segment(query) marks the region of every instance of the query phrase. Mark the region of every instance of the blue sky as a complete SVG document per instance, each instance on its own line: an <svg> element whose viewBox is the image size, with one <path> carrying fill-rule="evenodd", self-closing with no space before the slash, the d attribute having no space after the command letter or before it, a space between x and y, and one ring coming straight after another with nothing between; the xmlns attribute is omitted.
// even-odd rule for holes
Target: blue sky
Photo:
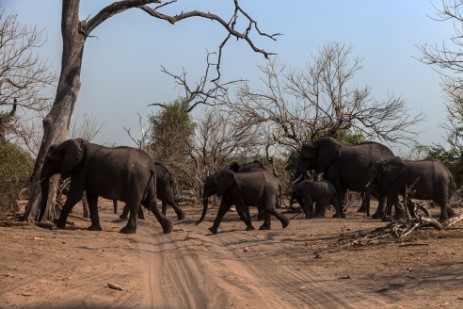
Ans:
<svg viewBox="0 0 463 309"><path fill-rule="evenodd" d="M444 132L440 127L445 118L445 100L441 91L439 75L431 68L415 59L421 56L418 46L425 44L440 44L453 34L453 24L433 21L430 17L436 13L431 1L423 0L340 0L306 1L242 0L241 4L258 22L261 29L269 33L283 33L276 42L255 36L257 46L278 54L278 58L293 66L304 66L312 54L316 54L321 46L330 41L342 42L353 47L353 55L362 58L363 69L356 75L355 84L372 86L375 99L382 100L391 95L404 97L412 114L423 112L427 119L412 129L420 133L417 141L423 144L443 143ZM154 19L139 10L130 10L110 18L96 29L86 43L81 78L82 86L73 119L81 120L84 114L95 115L98 121L104 124L101 134L95 141L123 145L133 145L123 128L130 128L135 133L138 128L138 113L145 117L157 110L147 105L154 102L168 102L183 94L171 78L159 71L162 64L173 73L179 73L184 69L192 83L201 75L204 69L206 50L213 51L226 35L220 26L208 20L194 19L174 25ZM43 28L48 41L40 51L42 57L52 63L55 71L59 72L61 57L61 38L60 27L61 1L11 0L2 0L0 7L5 13L17 12L20 22ZM259 76L257 65L265 63L264 57L251 51L245 43L233 41L225 50L222 72L224 79L244 79L257 83ZM231 14L232 0L179 0L173 13L197 8L227 16ZM94 15L105 5L114 1L81 0L81 20ZM434 4L440 6L440 1L434 0Z"/></svg>

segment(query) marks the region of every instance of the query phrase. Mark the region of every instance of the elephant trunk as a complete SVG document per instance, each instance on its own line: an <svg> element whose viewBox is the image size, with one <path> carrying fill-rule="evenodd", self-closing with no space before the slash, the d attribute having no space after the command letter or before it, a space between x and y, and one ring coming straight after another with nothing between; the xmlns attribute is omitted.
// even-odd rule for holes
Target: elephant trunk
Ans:
<svg viewBox="0 0 463 309"><path fill-rule="evenodd" d="M309 167L309 163L308 165L303 159L298 159L295 169L295 174L296 180L292 183L296 183L301 180L300 179L304 177Z"/></svg>
<svg viewBox="0 0 463 309"><path fill-rule="evenodd" d="M202 222L206 214L208 207L208 203L209 199L207 195L204 195L203 200L203 208L201 216L197 222L196 221L196 225L197 225Z"/></svg>

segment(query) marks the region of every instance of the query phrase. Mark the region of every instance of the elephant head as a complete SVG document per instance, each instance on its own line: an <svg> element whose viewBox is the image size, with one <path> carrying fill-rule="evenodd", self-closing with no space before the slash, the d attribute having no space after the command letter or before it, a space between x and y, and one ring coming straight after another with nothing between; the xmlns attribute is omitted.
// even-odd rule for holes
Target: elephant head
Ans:
<svg viewBox="0 0 463 309"><path fill-rule="evenodd" d="M341 149L341 145L334 139L329 137L319 138L316 142L304 144L301 148L297 162L296 167L296 175L298 176L305 172L308 169L314 169L316 173L320 173L324 171L330 164L338 158Z"/></svg>
<svg viewBox="0 0 463 309"><path fill-rule="evenodd" d="M41 208L41 214L44 214L47 202L49 186L49 179L52 175L60 173L63 179L68 178L77 167L84 157L84 141L81 139L73 139L62 142L63 143L50 146L44 161L40 175L40 179L42 195Z"/></svg>
<svg viewBox="0 0 463 309"><path fill-rule="evenodd" d="M375 162L375 164L370 168L369 173L369 179L367 187L373 183L375 183L381 186L388 188L393 182L399 178L405 168L405 164L400 157L396 156L385 160Z"/></svg>
<svg viewBox="0 0 463 309"><path fill-rule="evenodd" d="M200 218L195 224L199 224L204 218L206 214L208 206L208 201L210 196L215 195L222 196L235 182L235 176L233 172L229 169L222 169L207 177L204 183L203 190L203 209L202 214Z"/></svg>

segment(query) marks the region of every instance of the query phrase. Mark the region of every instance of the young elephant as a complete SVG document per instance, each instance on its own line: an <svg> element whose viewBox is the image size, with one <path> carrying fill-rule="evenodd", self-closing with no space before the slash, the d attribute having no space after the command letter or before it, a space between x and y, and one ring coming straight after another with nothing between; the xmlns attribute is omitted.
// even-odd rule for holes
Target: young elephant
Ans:
<svg viewBox="0 0 463 309"><path fill-rule="evenodd" d="M170 205L174 210L177 216L178 220L184 219L185 215L184 213L177 203L174 196L175 194L175 183L173 174L163 165L159 163L155 163L154 166L156 173L156 191L157 197L162 203L162 212L165 216L167 211L167 206ZM127 204L123 209L123 211L119 218L126 219L128 215L129 210ZM140 208L138 216L139 218L144 219L143 210ZM117 213L117 201L115 200L113 201L114 209L114 213Z"/></svg>
<svg viewBox="0 0 463 309"><path fill-rule="evenodd" d="M339 212L344 218L344 214L339 210L339 206L337 198L336 190L332 183L326 180L321 181L305 180L294 185L293 190L294 195L300 204L305 214L306 218L319 217L323 217L327 206L333 204L336 210L335 218ZM314 205L315 207L315 213L314 210Z"/></svg>
<svg viewBox="0 0 463 309"><path fill-rule="evenodd" d="M446 166L440 162L435 160L421 160L417 161L409 160L403 160L399 157L394 157L389 159L378 161L372 166L369 172L370 180L368 184L375 184L383 194L387 192L387 199L386 214L390 215L392 206L395 205L396 212L400 213L398 205L399 199L399 194L404 195L406 188L413 186L414 194L412 198L426 200L433 200L441 207L440 220L444 222L448 218L454 216L454 212L448 205L448 200L453 190L453 176ZM410 215L415 215L413 209Z"/></svg>
<svg viewBox="0 0 463 309"><path fill-rule="evenodd" d="M101 230L97 205L99 196L108 199L125 201L131 211L127 225L119 231L123 233L136 233L136 214L141 204L151 210L163 228L164 234L172 231L172 223L159 210L156 204L156 176L153 161L145 151L129 147L121 147L109 148L80 139L71 139L59 144L50 146L41 171L41 217L46 211L49 186L49 178L55 174L61 174L62 178L70 177L70 189L65 203L56 224L58 228L64 228L70 211L77 202L81 200L85 190L89 206L91 221L90 230Z"/></svg>
<svg viewBox="0 0 463 309"><path fill-rule="evenodd" d="M265 212L265 217L264 222L260 228L267 230L271 227L270 215L276 216L280 221L284 229L288 226L289 221L286 217L275 210L276 201L279 189L274 177L265 171L256 171L239 173L235 173L229 169L222 169L211 175L206 178L203 189L203 209L201 217L196 224L201 223L206 214L208 206L208 198L213 195L223 196L213 226L208 229L214 234L216 234L221 221L232 205L235 205L238 212L246 224L248 230L254 230L250 220L249 206L256 206Z"/></svg>

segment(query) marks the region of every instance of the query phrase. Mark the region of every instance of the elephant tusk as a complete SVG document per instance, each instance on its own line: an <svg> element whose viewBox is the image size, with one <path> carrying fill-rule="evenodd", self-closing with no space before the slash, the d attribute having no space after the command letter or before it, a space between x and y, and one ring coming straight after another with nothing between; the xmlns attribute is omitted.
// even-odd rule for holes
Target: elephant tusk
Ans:
<svg viewBox="0 0 463 309"><path fill-rule="evenodd" d="M303 174L301 174L297 179L292 182L292 184L295 184L299 182L299 181L303 176Z"/></svg>
<svg viewBox="0 0 463 309"><path fill-rule="evenodd" d="M48 178L46 177L43 178L38 181L38 184L41 184Z"/></svg>
<svg viewBox="0 0 463 309"><path fill-rule="evenodd" d="M369 188L371 185L371 181L367 181L369 182L365 185L365 188Z"/></svg>

